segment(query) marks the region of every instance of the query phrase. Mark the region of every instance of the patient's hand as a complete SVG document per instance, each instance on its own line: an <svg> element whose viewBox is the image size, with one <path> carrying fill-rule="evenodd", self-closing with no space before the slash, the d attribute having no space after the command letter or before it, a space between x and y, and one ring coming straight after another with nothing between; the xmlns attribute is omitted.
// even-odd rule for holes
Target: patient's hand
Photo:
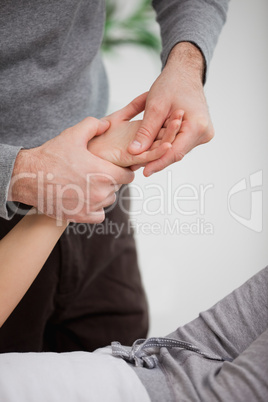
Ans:
<svg viewBox="0 0 268 402"><path fill-rule="evenodd" d="M166 142L161 144L160 140L155 142L151 149L139 155L130 154L127 150L128 146L132 142L139 127L140 127L141 121L122 121L115 124L112 122L110 128L102 135L94 137L88 144L88 150L95 155L115 164L124 167L128 167L134 165L144 164L157 159L164 155L169 148L171 148L171 144Z"/></svg>

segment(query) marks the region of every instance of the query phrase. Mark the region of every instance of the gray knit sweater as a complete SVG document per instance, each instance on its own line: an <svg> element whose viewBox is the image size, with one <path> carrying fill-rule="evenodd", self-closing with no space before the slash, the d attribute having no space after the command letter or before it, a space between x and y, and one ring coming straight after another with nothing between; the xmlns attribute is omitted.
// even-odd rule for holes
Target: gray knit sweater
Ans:
<svg viewBox="0 0 268 402"><path fill-rule="evenodd" d="M108 98L108 88L106 76L99 51L101 43L105 18L105 0L0 0L0 211L0 216L10 220L12 215L7 206L7 194L16 156L21 147L28 148L37 146L57 135L66 128L76 123L88 115L99 117L105 115ZM154 0L153 4L160 25L163 44L162 61L164 65L170 51L175 44L181 41L189 41L195 43L202 51L208 66L219 34L226 17L228 0Z"/></svg>

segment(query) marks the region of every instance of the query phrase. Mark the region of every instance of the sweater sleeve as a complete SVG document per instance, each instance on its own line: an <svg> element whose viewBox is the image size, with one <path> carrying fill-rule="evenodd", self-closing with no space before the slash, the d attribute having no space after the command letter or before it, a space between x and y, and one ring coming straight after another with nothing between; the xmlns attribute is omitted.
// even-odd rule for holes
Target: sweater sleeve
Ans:
<svg viewBox="0 0 268 402"><path fill-rule="evenodd" d="M157 14L157 20L160 26L162 41L162 52L161 57L163 66L165 65L170 52L175 45L180 42L190 42L197 46L201 51L204 57L206 65L205 71L207 71L212 55L222 28L225 22L228 8L229 0L153 0L153 6Z"/></svg>
<svg viewBox="0 0 268 402"><path fill-rule="evenodd" d="M11 179L15 161L18 153L22 147L0 144L0 217L6 219L10 219L14 216L16 208L17 203L12 203L12 208L10 208L11 204L7 201L8 191Z"/></svg>

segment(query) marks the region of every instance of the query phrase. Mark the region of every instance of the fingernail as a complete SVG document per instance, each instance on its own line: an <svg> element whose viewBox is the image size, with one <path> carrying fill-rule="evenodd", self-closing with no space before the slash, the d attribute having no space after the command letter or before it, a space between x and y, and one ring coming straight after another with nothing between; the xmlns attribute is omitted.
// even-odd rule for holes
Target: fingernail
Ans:
<svg viewBox="0 0 268 402"><path fill-rule="evenodd" d="M133 149L137 149L141 148L141 143L139 141L135 140L131 143L131 148Z"/></svg>

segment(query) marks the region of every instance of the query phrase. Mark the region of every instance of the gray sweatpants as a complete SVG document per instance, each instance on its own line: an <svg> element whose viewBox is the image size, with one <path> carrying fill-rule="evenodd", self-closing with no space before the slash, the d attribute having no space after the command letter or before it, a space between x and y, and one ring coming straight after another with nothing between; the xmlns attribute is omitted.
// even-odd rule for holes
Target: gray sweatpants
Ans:
<svg viewBox="0 0 268 402"><path fill-rule="evenodd" d="M136 341L132 348L123 347L116 341L111 348L100 349L93 353L83 352L61 353L0 353L0 401L17 402L77 401L110 402L148 402L150 397L152 402L195 401L212 402L216 401L231 402L243 402L268 401L268 268L266 268L209 310L190 323L180 328L165 338L152 338ZM113 357L111 353L141 366L135 367Z"/></svg>
<svg viewBox="0 0 268 402"><path fill-rule="evenodd" d="M157 363L155 368L132 367L145 386L152 401L157 402L189 401L193 402L198 401L250 402L259 401L268 402L268 266L206 312L200 314L198 318L168 335L168 338L189 342L210 355L218 355L225 361L219 361L206 358L199 353L181 348L151 348L148 354L152 356L156 355Z"/></svg>

